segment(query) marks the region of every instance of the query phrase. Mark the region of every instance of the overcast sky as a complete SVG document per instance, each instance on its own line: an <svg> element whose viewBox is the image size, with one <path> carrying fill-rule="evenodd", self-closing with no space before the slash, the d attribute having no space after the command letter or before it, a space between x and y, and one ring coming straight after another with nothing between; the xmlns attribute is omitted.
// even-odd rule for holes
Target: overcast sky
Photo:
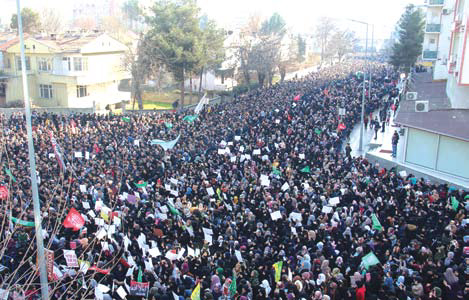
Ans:
<svg viewBox="0 0 469 300"><path fill-rule="evenodd" d="M326 16L335 18L344 26L364 35L364 26L343 20L351 18L375 24L375 38L387 38L401 15L406 5L410 3L423 4L424 0L197 0L198 4L209 17L214 19L222 26L226 28L242 22L250 15L257 14L267 17L277 11L286 21L288 25L294 32L307 33L311 32L317 18L321 16ZM21 0L22 7L26 6L39 10L44 6L53 8L61 12L64 17L69 16L74 3L81 0ZM16 13L16 0L0 0L2 8L0 12L1 23L9 23L12 13ZM113 0L119 3L123 0Z"/></svg>

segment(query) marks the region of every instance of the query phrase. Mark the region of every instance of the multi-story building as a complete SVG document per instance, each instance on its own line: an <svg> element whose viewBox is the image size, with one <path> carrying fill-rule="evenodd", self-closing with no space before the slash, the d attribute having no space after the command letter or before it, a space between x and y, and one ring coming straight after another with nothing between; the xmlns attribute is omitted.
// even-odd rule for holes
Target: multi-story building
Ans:
<svg viewBox="0 0 469 300"><path fill-rule="evenodd" d="M455 0L455 2L451 16L452 18L450 34L450 39L449 56L447 68L448 72L448 80L446 90L448 96L451 102L453 108L469 109L469 59L466 58L466 55L469 50L469 44L467 44L469 19L469 0Z"/></svg>
<svg viewBox="0 0 469 300"><path fill-rule="evenodd" d="M112 104L130 99L130 93L118 92L118 85L121 80L130 78L129 73L124 70L123 60L127 47L105 34L99 35L73 36L62 38L35 38L29 37L25 39L25 60L28 79L29 94L33 105L39 107L70 107L75 108L92 107L103 109L108 104ZM2 48L4 58L3 81L4 85L3 94L0 100L4 104L23 100L23 92L21 72L20 45L17 39Z"/></svg>
<svg viewBox="0 0 469 300"><path fill-rule="evenodd" d="M450 44L451 30L451 25L453 17L453 9L455 0L426 0L425 32L422 57L423 61L427 62L427 65L432 67L433 77L434 80L444 80L448 78L448 74L447 69Z"/></svg>

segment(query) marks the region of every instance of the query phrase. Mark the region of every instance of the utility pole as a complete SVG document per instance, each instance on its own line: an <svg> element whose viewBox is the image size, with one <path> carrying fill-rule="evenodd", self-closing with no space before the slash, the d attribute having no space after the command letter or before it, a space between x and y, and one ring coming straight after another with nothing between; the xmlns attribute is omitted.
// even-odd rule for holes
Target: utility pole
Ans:
<svg viewBox="0 0 469 300"><path fill-rule="evenodd" d="M33 200L35 227L35 233L37 248L37 253L40 278L42 300L48 300L49 298L48 280L47 275L44 249L43 240L41 220L40 204L38 194L38 187L36 173L35 153L32 135L31 116L31 112L27 78L25 58L24 38L20 5L20 0L17 0L17 10L18 30L20 38L21 63L22 73L23 93L25 105L25 112L27 133L30 170L31 184Z"/></svg>

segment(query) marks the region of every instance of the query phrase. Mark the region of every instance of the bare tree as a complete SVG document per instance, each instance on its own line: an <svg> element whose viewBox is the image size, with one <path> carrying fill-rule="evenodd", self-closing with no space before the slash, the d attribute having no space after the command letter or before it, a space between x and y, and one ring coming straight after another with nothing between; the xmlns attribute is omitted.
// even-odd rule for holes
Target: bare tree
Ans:
<svg viewBox="0 0 469 300"><path fill-rule="evenodd" d="M57 33L61 28L63 24L63 20L60 14L55 10L51 8L44 8L41 12L40 18L41 20L41 30L48 34L53 33Z"/></svg>
<svg viewBox="0 0 469 300"><path fill-rule="evenodd" d="M355 37L355 33L347 29L343 30L339 30L335 32L330 41L328 47L328 53L330 53L337 56L340 62L344 56L348 53L352 52L358 41L359 40Z"/></svg>
<svg viewBox="0 0 469 300"><path fill-rule="evenodd" d="M316 25L314 37L315 37L317 45L321 48L321 63L331 55L328 53L327 48L331 39L332 39L333 34L336 30L336 26L334 21L330 18L326 17L321 17L317 25Z"/></svg>

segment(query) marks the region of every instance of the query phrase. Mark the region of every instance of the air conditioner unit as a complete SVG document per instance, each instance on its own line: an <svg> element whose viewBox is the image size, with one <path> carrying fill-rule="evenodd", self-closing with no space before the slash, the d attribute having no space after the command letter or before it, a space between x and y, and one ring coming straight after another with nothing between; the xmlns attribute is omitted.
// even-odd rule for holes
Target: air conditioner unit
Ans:
<svg viewBox="0 0 469 300"><path fill-rule="evenodd" d="M407 92L406 95L406 100L411 100L409 101L417 100L417 94L418 96L417 92Z"/></svg>
<svg viewBox="0 0 469 300"><path fill-rule="evenodd" d="M429 101L416 101L415 104L415 111L418 112L428 112L429 110Z"/></svg>

